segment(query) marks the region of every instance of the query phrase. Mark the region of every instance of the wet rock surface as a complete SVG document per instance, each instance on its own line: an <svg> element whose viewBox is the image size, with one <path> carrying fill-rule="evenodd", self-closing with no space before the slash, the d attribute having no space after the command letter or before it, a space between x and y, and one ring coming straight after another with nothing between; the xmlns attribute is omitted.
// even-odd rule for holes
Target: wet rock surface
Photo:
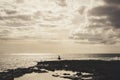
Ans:
<svg viewBox="0 0 120 80"><path fill-rule="evenodd" d="M10 69L5 72L1 72L0 75L0 80L14 80L14 78L23 76L24 74L28 74L33 72L40 73L46 73L48 71L46 70L40 69L34 66L35 67L24 68Z"/></svg>
<svg viewBox="0 0 120 80"><path fill-rule="evenodd" d="M45 68L45 69L53 71L58 70L66 70L79 72L80 73L76 75L79 75L77 76L82 75L82 79L85 80L86 80L92 76L92 80L120 80L120 75L119 77L120 71L120 61L118 60L110 61L94 60L62 60L60 61L52 61L38 62L37 66L40 68ZM79 80L78 78L77 80Z"/></svg>

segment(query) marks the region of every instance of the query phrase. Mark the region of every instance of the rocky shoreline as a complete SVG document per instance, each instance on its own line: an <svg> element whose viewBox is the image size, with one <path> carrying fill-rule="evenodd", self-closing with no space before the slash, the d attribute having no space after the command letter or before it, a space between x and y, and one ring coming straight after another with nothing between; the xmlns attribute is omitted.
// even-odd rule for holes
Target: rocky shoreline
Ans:
<svg viewBox="0 0 120 80"><path fill-rule="evenodd" d="M20 77L24 75L24 74L28 74L33 72L38 73L44 73L48 71L40 69L39 69L34 66L33 67L25 68L24 68L10 69L4 72L0 72L0 80L14 80L14 78Z"/></svg>
<svg viewBox="0 0 120 80"><path fill-rule="evenodd" d="M8 70L4 72L0 72L0 80L14 80L14 78L17 78L22 76L26 74L33 73L31 72L40 73L47 73L49 71L63 70L77 72L76 74L71 76L71 75L65 73L63 76L57 75L53 75L51 76L58 77L67 78L71 80L87 80L88 77L92 77L91 78L90 80L120 80L120 75L119 77L120 71L120 61L109 61L93 60L62 60L58 61L49 61L37 62L37 65L31 67L25 68L9 69Z"/></svg>

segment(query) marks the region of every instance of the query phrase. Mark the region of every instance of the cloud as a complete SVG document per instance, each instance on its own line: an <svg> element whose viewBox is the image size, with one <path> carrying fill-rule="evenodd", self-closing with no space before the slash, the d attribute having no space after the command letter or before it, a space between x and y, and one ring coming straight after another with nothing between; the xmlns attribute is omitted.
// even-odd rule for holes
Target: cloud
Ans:
<svg viewBox="0 0 120 80"><path fill-rule="evenodd" d="M57 2L55 3L63 7L66 6L67 6L66 0L54 0Z"/></svg>
<svg viewBox="0 0 120 80"><path fill-rule="evenodd" d="M120 1L118 0L103 0L104 2L104 4L92 7L89 11L88 9L87 17L88 21L86 24L86 22L80 25L76 30L71 33L72 35L69 37L71 38L77 41L74 41L78 43L83 43L87 42L85 43L100 44L112 44L119 43L120 41L120 21L119 23L120 19L120 9L119 5Z"/></svg>
<svg viewBox="0 0 120 80"><path fill-rule="evenodd" d="M66 0L50 0L52 1L44 0L34 0L36 1L30 0L10 0L4 1L6 0L0 0L0 39L24 39L28 38L35 39L47 38L49 39L57 37L58 38L57 36L63 34L61 33L57 33L58 30L65 30L66 28L65 26L69 25L71 22L73 11L70 11L75 9L68 10L72 6L67 7L67 5ZM59 40L61 38L60 36ZM55 31L52 31L53 30Z"/></svg>
<svg viewBox="0 0 120 80"><path fill-rule="evenodd" d="M10 30L1 30L0 33L0 37L7 37L10 32L8 31Z"/></svg>
<svg viewBox="0 0 120 80"><path fill-rule="evenodd" d="M91 43L96 43L111 44L119 42L120 32L119 14L120 12L118 3L111 0L113 2L107 1L109 0L101 0L97 1L93 0L94 4L93 6L90 1L90 0L87 1L83 0L50 0L52 1L46 0L34 0L36 1L30 0L0 0L0 39L68 39L70 30L71 31L73 31L70 37L76 41L77 39L78 43L80 40L82 44L84 42ZM100 3L98 3L102 1L104 1L104 4ZM87 4L91 4L90 6Z"/></svg>
<svg viewBox="0 0 120 80"><path fill-rule="evenodd" d="M120 9L119 4L120 6L120 1L118 0L104 0L104 3L105 5L98 6L94 8L91 10L90 10L89 14L91 15L89 16L94 16L99 17L106 16L106 21L110 23L112 27L116 28L120 28L120 22L119 24L120 18Z"/></svg>
<svg viewBox="0 0 120 80"><path fill-rule="evenodd" d="M116 6L112 6L106 5L105 6L101 6L94 8L90 11L90 15L99 16L99 17L104 16L108 17L107 18L106 20L110 21L110 23L111 23L113 27L118 28L120 28L120 22L119 24L120 18L120 8Z"/></svg>
<svg viewBox="0 0 120 80"><path fill-rule="evenodd" d="M93 29L89 28L82 28L84 29L80 29L72 33L72 36L69 37L76 40L76 42L80 42L77 40L80 40L82 44L83 41L85 43L86 40L86 43L98 44L102 44L100 43L105 44L114 44L118 42L119 42L120 38L119 39L120 35L119 37L120 33L120 32L115 32L116 30L115 31L112 29L98 28L91 28Z"/></svg>
<svg viewBox="0 0 120 80"><path fill-rule="evenodd" d="M107 4L111 5L111 4L115 5L119 5L120 4L120 0L104 0Z"/></svg>
<svg viewBox="0 0 120 80"><path fill-rule="evenodd" d="M16 0L17 3L24 3L24 0Z"/></svg>
<svg viewBox="0 0 120 80"><path fill-rule="evenodd" d="M0 0L0 36L1 34L0 39L6 38L11 39L11 38L15 39L16 38L20 39L27 38L37 38L35 39L44 38L42 37L50 39L53 38L61 38L63 39L64 35L67 39L68 37L69 36L65 34L68 34L69 32L69 31L73 29L75 23L79 24L79 22L77 23L76 21L82 20L83 19L83 18L84 6L88 5L89 1L87 2L83 0L50 0L52 1L46 0L34 0L36 1L30 0ZM75 19L75 16L76 18L78 14L80 19ZM3 32L7 30L10 33L5 33ZM84 21L80 21L82 22ZM80 11L77 11L78 10ZM79 14L80 13L82 14Z"/></svg>

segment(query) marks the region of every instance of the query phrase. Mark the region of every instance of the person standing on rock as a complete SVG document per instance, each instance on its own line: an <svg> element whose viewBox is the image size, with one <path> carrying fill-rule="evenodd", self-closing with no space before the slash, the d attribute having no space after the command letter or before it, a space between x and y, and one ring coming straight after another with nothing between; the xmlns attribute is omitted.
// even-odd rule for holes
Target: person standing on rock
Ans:
<svg viewBox="0 0 120 80"><path fill-rule="evenodd" d="M58 60L61 60L61 58L62 57L58 56Z"/></svg>

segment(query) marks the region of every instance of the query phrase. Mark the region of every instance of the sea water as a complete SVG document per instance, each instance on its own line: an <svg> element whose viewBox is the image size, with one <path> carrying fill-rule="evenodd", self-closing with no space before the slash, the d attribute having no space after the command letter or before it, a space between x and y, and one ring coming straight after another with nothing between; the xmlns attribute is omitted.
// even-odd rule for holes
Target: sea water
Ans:
<svg viewBox="0 0 120 80"><path fill-rule="evenodd" d="M24 68L25 68L36 65L38 63L36 62L43 61L57 60L58 54L42 54L38 55L0 55L0 72L6 71L8 69ZM120 54L59 54L63 60L107 60L109 61L114 60L120 60Z"/></svg>

